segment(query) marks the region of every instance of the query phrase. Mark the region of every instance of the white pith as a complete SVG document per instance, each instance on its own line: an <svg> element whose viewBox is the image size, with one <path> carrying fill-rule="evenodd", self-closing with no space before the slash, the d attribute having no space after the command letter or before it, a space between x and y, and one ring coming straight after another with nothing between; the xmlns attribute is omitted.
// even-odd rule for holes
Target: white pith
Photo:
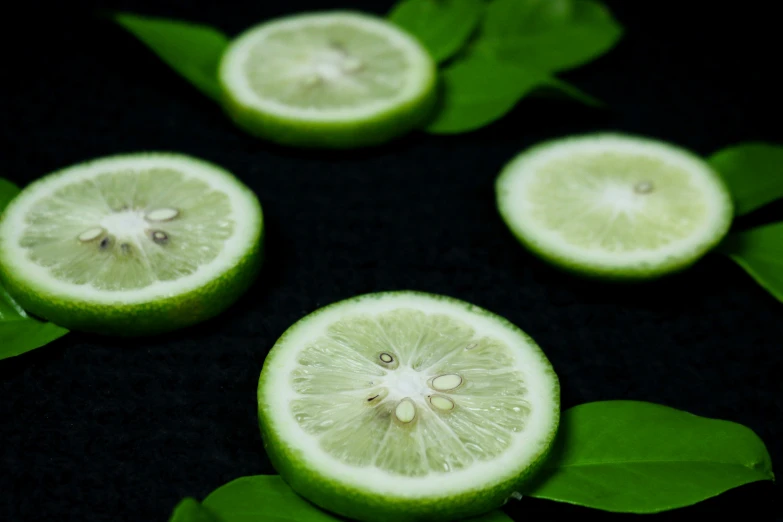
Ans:
<svg viewBox="0 0 783 522"><path fill-rule="evenodd" d="M387 22L365 14L343 11L325 13L312 13L289 16L284 19L270 21L247 31L235 40L221 61L219 73L234 99L242 105L294 120L325 122L343 122L370 117L416 99L428 88L432 80L432 62L426 50L411 36ZM332 24L336 21L345 24L350 24L384 36L390 45L404 53L410 64L404 84L395 98L338 109L308 108L294 107L258 95L251 87L243 69L251 49L273 33L279 31L301 31L304 35L309 27ZM321 73L324 77L339 81L341 73L328 49L323 51L321 61L312 72Z"/></svg>
<svg viewBox="0 0 783 522"><path fill-rule="evenodd" d="M118 237L141 238L145 237L145 230L150 228L151 224L146 220L143 212L132 210L109 214L103 217L100 224L108 233Z"/></svg>
<svg viewBox="0 0 783 522"><path fill-rule="evenodd" d="M236 264L254 246L262 218L251 193L227 173L218 167L197 159L173 153L145 153L106 157L62 169L39 180L23 191L7 208L0 223L0 253L5 268L33 291L61 297L68 300L80 300L97 303L133 304L179 295L205 285ZM227 195L231 203L231 220L235 222L234 234L225 241L220 255L211 262L201 266L194 273L173 281L158 281L144 288L124 291L109 291L63 281L55 278L48 269L34 263L27 258L26 249L18 244L24 230L24 219L28 210L64 186L89 179L105 172L134 169L143 170L153 168L168 168L182 172L186 176L196 178L208 184L211 188ZM148 226L142 214L132 211L126 211L106 216L98 225L118 235L133 239L143 235L143 227ZM85 229L85 233L93 231Z"/></svg>
<svg viewBox="0 0 783 522"><path fill-rule="evenodd" d="M300 321L288 330L265 362L263 371L266 380L259 390L259 403L271 418L268 425L297 457L304 460L304 465L330 480L371 493L409 499L447 496L491 486L517 476L540 455L550 438L556 421L556 380L544 356L526 337L500 321L457 302L439 299L416 293L398 293L380 298L365 296L334 305ZM466 322L475 330L477 336L490 336L514 348L514 368L523 373L531 404L531 411L524 430L513 435L513 441L505 453L493 460L473 463L468 468L418 477L406 477L391 474L374 467L354 467L343 463L321 449L317 437L306 433L294 418L290 405L291 401L302 396L295 392L289 380L291 373L297 366L296 358L300 350L308 341L324 334L330 324L348 315L382 313L399 308L413 308L429 313L447 314ZM386 382L389 393L385 400L410 399L421 404L433 391L417 373L402 367L388 374Z"/></svg>
<svg viewBox="0 0 783 522"><path fill-rule="evenodd" d="M572 260L576 264L589 264L609 268L619 268L633 266L655 266L678 259L687 259L702 250L729 226L727 211L731 204L727 194L708 165L701 159L686 151L662 142L646 139L606 133L562 139L540 146L529 152L523 152L505 166L497 182L499 208L510 227L525 236L528 241L553 254ZM586 248L570 243L555 231L542 227L528 211L531 206L526 204L529 183L534 183L540 167L555 159L560 159L586 152L594 153L602 151L648 155L684 170L703 195L708 207L697 229L688 236L668 243L663 248L620 252L607 251L597 248ZM603 204L614 207L617 214L626 211L634 211L644 200L634 197L632 187L608 186L603 195Z"/></svg>
<svg viewBox="0 0 783 522"><path fill-rule="evenodd" d="M431 393L428 389L426 380L423 376L423 372L417 372L408 366L400 366L399 368L388 372L386 376L378 379L378 385L384 387L389 391L389 395L385 399L393 402L408 397L423 404L427 394Z"/></svg>

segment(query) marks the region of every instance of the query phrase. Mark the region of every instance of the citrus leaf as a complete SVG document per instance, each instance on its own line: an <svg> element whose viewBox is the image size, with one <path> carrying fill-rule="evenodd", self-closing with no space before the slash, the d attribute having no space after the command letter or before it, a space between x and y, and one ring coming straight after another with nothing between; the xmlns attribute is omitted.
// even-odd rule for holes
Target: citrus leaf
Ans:
<svg viewBox="0 0 783 522"><path fill-rule="evenodd" d="M472 57L455 63L442 71L443 90L442 105L432 121L426 127L427 132L435 134L450 134L471 131L486 125L500 118L512 109L523 96L545 82L546 76L538 73L531 73L516 66L481 58Z"/></svg>
<svg viewBox="0 0 783 522"><path fill-rule="evenodd" d="M718 251L726 255L741 267L760 285L779 301L783 302L783 221L731 234L725 238L717 248Z"/></svg>
<svg viewBox="0 0 783 522"><path fill-rule="evenodd" d="M763 206L783 196L783 146L759 142L747 142L723 149L710 156L708 160L712 167L718 171L726 182L735 201L735 215L745 214Z"/></svg>
<svg viewBox="0 0 783 522"><path fill-rule="evenodd" d="M444 91L440 109L426 127L427 132L435 134L451 134L471 131L486 125L502 117L508 112L525 96L542 87L548 87L563 90L569 95L579 98L582 93L544 72L520 67L516 65L478 56L474 56L452 63L443 70L442 77ZM582 101L591 100L587 95L581 95Z"/></svg>
<svg viewBox="0 0 783 522"><path fill-rule="evenodd" d="M40 321L27 316L25 312L15 303L5 290L0 285L0 360L20 355L41 347L65 335L69 331L52 323Z"/></svg>
<svg viewBox="0 0 783 522"><path fill-rule="evenodd" d="M203 500L202 504L219 516L222 522L256 522L262 520L266 522L334 522L339 519L326 513L300 497L277 475L255 475L236 479L222 486L211 493Z"/></svg>
<svg viewBox="0 0 783 522"><path fill-rule="evenodd" d="M22 354L47 344L66 334L68 330L50 323L39 321L28 316L25 312L11 297L4 288L0 285L0 360ZM5 207L21 190L15 185L4 179L0 179L0 214Z"/></svg>
<svg viewBox="0 0 783 522"><path fill-rule="evenodd" d="M221 91L217 76L217 70L220 59L229 42L228 37L214 28L184 21L122 13L114 13L113 19L147 46L173 69L206 95L215 100L219 100Z"/></svg>
<svg viewBox="0 0 783 522"><path fill-rule="evenodd" d="M10 202L20 191L18 187L6 179L0 178L0 215L2 211Z"/></svg>
<svg viewBox="0 0 783 522"><path fill-rule="evenodd" d="M256 475L236 479L215 490L204 499L200 507L208 509L208 513L220 518L203 519L203 522L255 522L262 520L266 522L333 522L343 520L316 507L296 494L278 475ZM512 519L499 510L468 519L464 522L512 522ZM169 522L202 522L202 519L195 518L191 519L181 518Z"/></svg>
<svg viewBox="0 0 783 522"><path fill-rule="evenodd" d="M588 94L571 84L555 77L549 77L546 83L535 90L531 95L537 95L543 97L547 97L558 98L567 97L592 107L604 107L607 105L600 100Z"/></svg>
<svg viewBox="0 0 783 522"><path fill-rule="evenodd" d="M482 17L484 6L484 0L400 0L392 9L388 15L389 20L413 35L424 45L437 62L443 62L458 52L466 43L477 27Z"/></svg>
<svg viewBox="0 0 783 522"><path fill-rule="evenodd" d="M175 508L168 522L224 522L215 515L208 509L192 498L189 497L182 500Z"/></svg>
<svg viewBox="0 0 783 522"><path fill-rule="evenodd" d="M769 453L761 439L749 428L732 422L702 417L661 405L643 402L619 400L581 404L564 412L553 453L536 484L526 494L533 497L569 503L614 512L639 513L654 513L693 504L744 484L765 480L774 480Z"/></svg>
<svg viewBox="0 0 783 522"><path fill-rule="evenodd" d="M600 2L593 0L494 0L489 3L479 37L472 49L476 52L536 69L552 72L565 70L585 64L610 50L622 38L623 28L613 17L610 11Z"/></svg>

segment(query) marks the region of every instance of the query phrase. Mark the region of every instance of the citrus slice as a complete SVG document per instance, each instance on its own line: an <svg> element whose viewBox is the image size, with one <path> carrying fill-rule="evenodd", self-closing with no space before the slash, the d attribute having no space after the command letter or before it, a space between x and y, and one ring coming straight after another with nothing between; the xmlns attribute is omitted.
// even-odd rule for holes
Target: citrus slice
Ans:
<svg viewBox="0 0 783 522"><path fill-rule="evenodd" d="M173 330L202 321L222 311L242 293L252 281L259 267L263 228L261 207L255 195L231 174L217 166L189 156L172 153L140 153L105 157L65 168L31 183L9 204L0 221L0 276L8 291L29 312L71 329L118 335L141 335Z"/></svg>
<svg viewBox="0 0 783 522"><path fill-rule="evenodd" d="M433 59L415 38L393 24L375 16L351 11L327 11L292 15L256 25L234 39L223 56L219 70L226 111L241 127L262 138L293 146L350 148L383 143L416 127L429 117L436 98L437 67Z"/></svg>
<svg viewBox="0 0 783 522"><path fill-rule="evenodd" d="M732 198L718 174L702 159L688 151L664 142L642 137L610 133L599 133L556 139L531 147L508 162L496 180L497 205L503 220L521 243L543 259L574 273L616 280L640 280L658 277L690 266L716 245L728 231L733 217Z"/></svg>
<svg viewBox="0 0 783 522"><path fill-rule="evenodd" d="M280 475L299 494L328 511L354 519L367 521L452 520L480 514L501 506L510 496L515 496L547 456L559 422L559 383L550 363L532 338L508 321L479 307L448 297L409 291L397 291L362 295L326 306L298 321L285 332L267 355L259 380L258 397L260 425L267 453Z"/></svg>

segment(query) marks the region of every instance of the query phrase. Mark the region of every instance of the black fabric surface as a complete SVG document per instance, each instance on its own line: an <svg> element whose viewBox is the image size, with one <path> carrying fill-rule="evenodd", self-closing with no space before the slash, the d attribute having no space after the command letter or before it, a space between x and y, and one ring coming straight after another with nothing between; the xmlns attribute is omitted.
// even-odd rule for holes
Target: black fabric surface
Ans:
<svg viewBox="0 0 783 522"><path fill-rule="evenodd" d="M272 146L241 133L217 108L126 32L92 15L92 9L103 7L212 23L232 35L262 19L314 8L353 7L384 14L392 2L263 2L243 3L161 0L90 3L82 0L55 7L32 3L4 15L3 78L0 84L0 175L22 185L60 167L103 155L144 150L172 150L195 155L229 168L258 193L266 216L268 257L261 276L251 290L219 318L174 334L135 340L109 339L74 332L39 350L0 363L0 521L166 521L174 505L186 495L201 499L223 483L244 475L274 473L261 445L255 410L256 383L266 352L289 325L318 307L365 292L412 288L467 300L502 315L529 333L545 350L561 379L563 408L590 401L617 399L645 400L748 425L767 443L775 469L783 465L783 402L781 398L783 304L775 300L729 259L711 253L685 273L646 285L614 286L568 277L535 259L517 244L495 211L493 183L500 167L522 148L547 138L597 130L621 130L669 140L705 155L741 140L782 141L779 83L772 80L779 65L777 23L762 3L608 2L628 31L622 43L607 56L562 76L611 106L602 111L568 101L528 99L502 121L469 135L438 137L417 133L377 149L347 152L309 152ZM647 517L652 521L684 520L740 512L755 520L774 520L780 513L780 488L767 481L742 487L689 508ZM595 515L601 520L624 521L638 518L525 498L506 507L515 519L536 522ZM738 221L737 227L783 217L783 206L776 205ZM699 4L702 10L683 11L686 4Z"/></svg>

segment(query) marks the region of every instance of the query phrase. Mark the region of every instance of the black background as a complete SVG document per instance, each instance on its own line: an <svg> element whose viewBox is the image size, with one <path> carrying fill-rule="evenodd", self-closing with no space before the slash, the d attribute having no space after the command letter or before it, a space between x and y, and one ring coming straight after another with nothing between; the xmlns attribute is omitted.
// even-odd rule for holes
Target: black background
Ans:
<svg viewBox="0 0 783 522"><path fill-rule="evenodd" d="M563 408L596 400L631 399L650 401L750 426L767 443L775 467L782 466L783 405L781 395L783 307L729 260L711 253L686 273L642 286L610 286L565 276L536 260L517 244L495 212L493 182L501 166L523 148L544 139L593 130L620 130L672 141L704 155L743 140L782 141L779 83L773 81L781 51L775 19L761 2L724 3L641 1L608 3L627 31L621 45L602 58L562 77L611 104L608 110L595 110L570 101L527 99L502 121L470 134L440 137L415 133L393 144L358 152L302 152L257 141L233 127L217 108L124 31L92 16L92 8L103 7L212 23L231 35L263 19L314 8L353 7L384 14L392 2L219 2L146 0L102 3L26 4L23 12L4 12L2 84L0 88L0 175L22 185L60 167L102 155L143 150L173 150L192 154L228 167L258 193L266 215L268 258L259 281L236 305L212 321L167 336L117 341L73 332L40 350L0 362L0 519L12 521L165 521L181 497L202 498L218 486L243 475L273 473L261 445L255 414L256 383L266 352L289 325L320 306L364 292L410 288L462 298L506 317L533 336L551 359L561 379ZM781 508L779 488L768 482L742 487L690 508L648 517L654 521L690 520L696 515L743 513L757 520L772 520ZM527 498L508 507L516 519L533 522L596 514L605 521L636 519ZM783 206L777 205L737 222L737 227L783 217ZM702 8L684 12L688 3Z"/></svg>

